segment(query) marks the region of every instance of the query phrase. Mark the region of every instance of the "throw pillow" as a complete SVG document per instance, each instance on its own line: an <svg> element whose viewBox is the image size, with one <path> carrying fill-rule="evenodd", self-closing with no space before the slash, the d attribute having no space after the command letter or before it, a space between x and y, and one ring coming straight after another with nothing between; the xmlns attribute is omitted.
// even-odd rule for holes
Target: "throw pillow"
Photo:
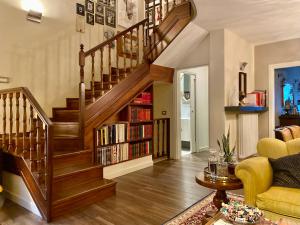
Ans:
<svg viewBox="0 0 300 225"><path fill-rule="evenodd" d="M300 188L300 154L296 154L294 155L290 155L276 159L269 159L269 161L272 167L273 171L273 186L280 186L292 188Z"/></svg>

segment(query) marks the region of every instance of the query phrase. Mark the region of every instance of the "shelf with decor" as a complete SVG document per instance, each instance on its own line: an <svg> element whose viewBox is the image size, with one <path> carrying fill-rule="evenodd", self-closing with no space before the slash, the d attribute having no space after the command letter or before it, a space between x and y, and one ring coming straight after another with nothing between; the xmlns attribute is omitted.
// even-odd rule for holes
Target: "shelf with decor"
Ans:
<svg viewBox="0 0 300 225"><path fill-rule="evenodd" d="M104 125L95 130L96 144L96 150L95 161L100 164L106 167L152 155L153 149L153 112L152 95L153 91L152 86L150 86L133 99L129 104L110 120L110 123Z"/></svg>

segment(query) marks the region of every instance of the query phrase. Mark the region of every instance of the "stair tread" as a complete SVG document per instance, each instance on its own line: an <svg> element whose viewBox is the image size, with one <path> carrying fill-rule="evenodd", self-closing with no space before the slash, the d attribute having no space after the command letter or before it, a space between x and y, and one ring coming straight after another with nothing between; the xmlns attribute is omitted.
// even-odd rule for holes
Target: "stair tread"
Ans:
<svg viewBox="0 0 300 225"><path fill-rule="evenodd" d="M67 167L65 167L55 168L55 164L54 167L53 174L54 178L60 177L63 176L68 175L85 170L87 170L92 169L97 167L99 168L102 166L98 165L94 165L94 164L90 162L90 163L81 164L75 165L67 165Z"/></svg>
<svg viewBox="0 0 300 225"><path fill-rule="evenodd" d="M80 137L76 135L69 135L63 134L65 135L58 136L54 136L53 138L58 140L61 139L79 139Z"/></svg>
<svg viewBox="0 0 300 225"><path fill-rule="evenodd" d="M81 184L66 188L65 189L60 191L53 194L53 205L58 204L65 201L69 201L68 200L73 198L84 194L94 190L104 189L105 188L113 185L117 182L111 181L113 180L101 179L95 179L93 180L88 182L83 185Z"/></svg>

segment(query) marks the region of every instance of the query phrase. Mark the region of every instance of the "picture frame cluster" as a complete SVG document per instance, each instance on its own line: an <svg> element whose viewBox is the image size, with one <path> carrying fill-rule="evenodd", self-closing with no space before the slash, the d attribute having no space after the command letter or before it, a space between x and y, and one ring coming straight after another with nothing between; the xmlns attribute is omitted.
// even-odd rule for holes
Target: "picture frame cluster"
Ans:
<svg viewBox="0 0 300 225"><path fill-rule="evenodd" d="M86 17L86 23L90 25L94 25L96 23L102 25L106 25L111 27L116 28L116 0L97 0L97 3L93 0L85 0L85 5L78 3L76 3L76 11L77 15L84 16Z"/></svg>

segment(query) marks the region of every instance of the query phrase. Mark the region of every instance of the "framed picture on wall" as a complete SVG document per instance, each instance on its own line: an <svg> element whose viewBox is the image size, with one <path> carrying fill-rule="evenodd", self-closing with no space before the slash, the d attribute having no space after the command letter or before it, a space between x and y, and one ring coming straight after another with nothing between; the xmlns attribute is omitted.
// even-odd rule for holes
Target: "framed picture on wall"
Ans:
<svg viewBox="0 0 300 225"><path fill-rule="evenodd" d="M106 25L111 26L111 27L116 28L116 11L115 11L111 9L106 7L105 12L105 19Z"/></svg>
<svg viewBox="0 0 300 225"><path fill-rule="evenodd" d="M94 15L90 13L87 13L86 16L86 22L91 25L94 25Z"/></svg>
<svg viewBox="0 0 300 225"><path fill-rule="evenodd" d="M99 24L104 25L104 16L96 14L95 17L95 22Z"/></svg>
<svg viewBox="0 0 300 225"><path fill-rule="evenodd" d="M85 9L84 5L77 3L76 4L76 12L78 15L85 16Z"/></svg>
<svg viewBox="0 0 300 225"><path fill-rule="evenodd" d="M86 11L90 13L94 14L94 2L91 0L86 0Z"/></svg>
<svg viewBox="0 0 300 225"><path fill-rule="evenodd" d="M116 7L116 0L107 0L107 6L112 8L115 9Z"/></svg>
<svg viewBox="0 0 300 225"><path fill-rule="evenodd" d="M108 0L98 0L97 3L100 4L98 3L103 4L107 5L108 4Z"/></svg>
<svg viewBox="0 0 300 225"><path fill-rule="evenodd" d="M104 16L104 5L102 4L98 4L97 2L96 7L96 14Z"/></svg>
<svg viewBox="0 0 300 225"><path fill-rule="evenodd" d="M120 0L116 3L118 3L118 24L123 27L128 28L132 26L138 22L138 0Z"/></svg>

